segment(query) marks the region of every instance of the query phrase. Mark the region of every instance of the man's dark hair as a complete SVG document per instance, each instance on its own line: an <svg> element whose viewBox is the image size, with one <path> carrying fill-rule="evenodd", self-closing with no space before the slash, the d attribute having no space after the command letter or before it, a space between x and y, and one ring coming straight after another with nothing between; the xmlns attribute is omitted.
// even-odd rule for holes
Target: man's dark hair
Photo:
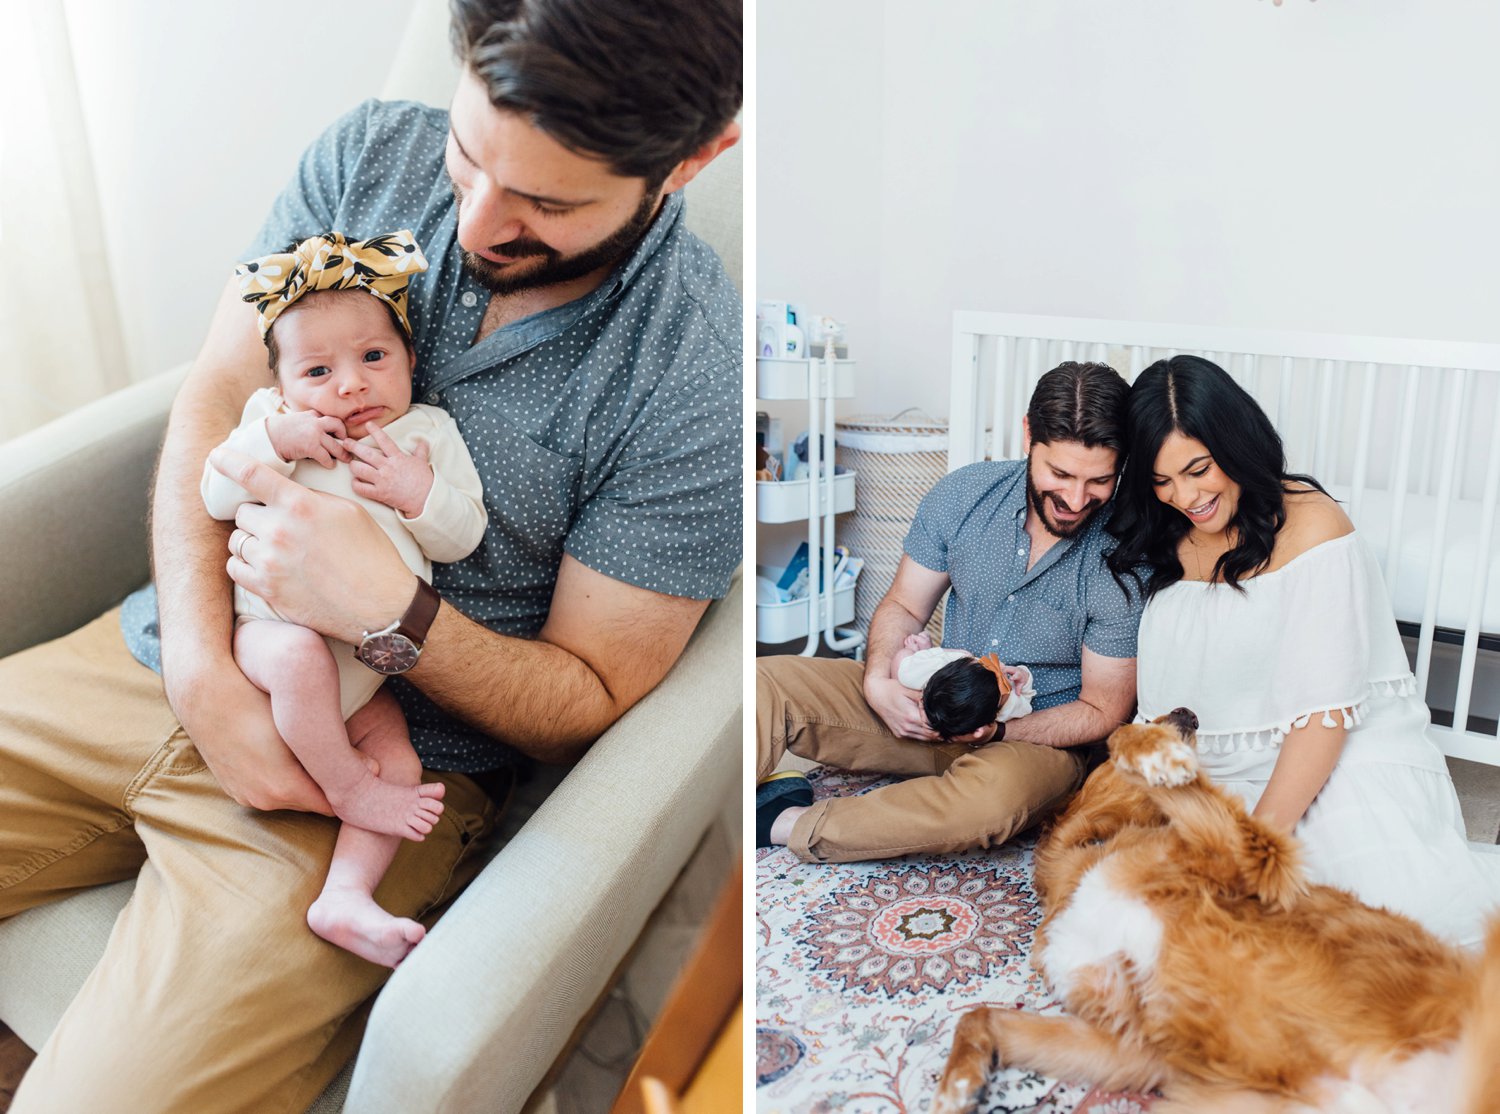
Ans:
<svg viewBox="0 0 1500 1114"><path fill-rule="evenodd" d="M451 36L457 57L486 87L492 106L519 114L572 151L602 158L617 175L646 178L653 192L677 164L721 133L738 112L742 97L742 0L451 0Z"/></svg>
<svg viewBox="0 0 1500 1114"><path fill-rule="evenodd" d="M930 726L946 740L956 739L995 722L1000 704L999 685L996 675L976 659L968 658L949 662L934 673L923 688L922 705Z"/></svg>
<svg viewBox="0 0 1500 1114"><path fill-rule="evenodd" d="M1041 377L1031 397L1027 414L1030 437L1033 442L1047 444L1063 441L1080 442L1086 447L1105 447L1123 455L1125 418L1130 389L1124 378L1113 368L1101 363L1081 363L1069 361L1062 363Z"/></svg>

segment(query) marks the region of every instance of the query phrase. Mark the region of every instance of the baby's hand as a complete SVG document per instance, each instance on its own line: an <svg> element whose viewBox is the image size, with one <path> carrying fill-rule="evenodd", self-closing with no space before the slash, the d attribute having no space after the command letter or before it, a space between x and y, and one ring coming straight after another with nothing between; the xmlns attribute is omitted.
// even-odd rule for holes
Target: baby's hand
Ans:
<svg viewBox="0 0 1500 1114"><path fill-rule="evenodd" d="M399 511L409 519L421 515L433 483L433 472L428 462L429 450L425 443L418 442L413 453L409 454L400 449L381 427L370 426L370 436L375 445L366 445L347 439L342 444L355 459L351 466L354 493L373 499Z"/></svg>
<svg viewBox="0 0 1500 1114"><path fill-rule="evenodd" d="M932 648L933 644L931 637L925 630L908 636L903 642L903 648L916 652L923 651Z"/></svg>
<svg viewBox="0 0 1500 1114"><path fill-rule="evenodd" d="M273 414L267 418L267 433L273 447L282 460L290 463L303 459L312 460L326 468L333 468L335 461L346 461L350 459L343 443L346 433L344 422L334 417L321 415L313 410Z"/></svg>

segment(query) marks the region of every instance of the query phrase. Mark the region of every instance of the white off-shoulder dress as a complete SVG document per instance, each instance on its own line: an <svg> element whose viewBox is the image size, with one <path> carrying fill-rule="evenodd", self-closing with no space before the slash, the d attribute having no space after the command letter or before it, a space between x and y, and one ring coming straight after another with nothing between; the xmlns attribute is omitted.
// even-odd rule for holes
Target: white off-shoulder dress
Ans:
<svg viewBox="0 0 1500 1114"><path fill-rule="evenodd" d="M1500 849L1467 842L1459 803L1441 751L1429 737L1430 713L1419 697L1375 556L1361 536L1352 534L1319 544L1276 570L1242 581L1243 593L1222 584L1182 581L1157 593L1145 608L1139 632L1138 674L1139 719L1149 720L1181 706L1199 717L1198 757L1205 772L1254 806L1267 784L1287 732L1312 720L1348 728L1346 745L1332 774L1296 828L1312 879L1349 890L1366 902L1408 914L1451 941L1472 945L1481 941L1485 917L1500 906Z"/></svg>

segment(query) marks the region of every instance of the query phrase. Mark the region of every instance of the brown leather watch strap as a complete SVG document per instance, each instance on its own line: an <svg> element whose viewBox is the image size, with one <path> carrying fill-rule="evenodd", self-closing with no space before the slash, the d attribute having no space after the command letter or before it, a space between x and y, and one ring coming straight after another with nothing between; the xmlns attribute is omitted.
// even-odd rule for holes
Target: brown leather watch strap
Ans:
<svg viewBox="0 0 1500 1114"><path fill-rule="evenodd" d="M411 603L403 615L396 632L405 635L419 648L423 645L440 608L441 598L435 588L425 580L419 577L417 591Z"/></svg>

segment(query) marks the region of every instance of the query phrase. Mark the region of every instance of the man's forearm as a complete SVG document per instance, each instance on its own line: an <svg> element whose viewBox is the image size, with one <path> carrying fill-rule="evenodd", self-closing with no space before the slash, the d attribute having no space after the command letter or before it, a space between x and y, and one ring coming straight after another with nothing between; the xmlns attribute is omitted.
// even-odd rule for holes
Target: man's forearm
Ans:
<svg viewBox="0 0 1500 1114"><path fill-rule="evenodd" d="M236 282L231 280L222 292L205 344L174 403L156 470L151 507L152 568L157 587L164 671L171 697L173 670L220 654L228 661L232 623L232 589L224 570L230 524L217 522L207 514L199 489L206 454L235 427L242 405L264 373L264 358L254 331L254 316L240 300Z"/></svg>
<svg viewBox="0 0 1500 1114"><path fill-rule="evenodd" d="M169 674L178 659L212 654L217 646L227 653L232 622L232 588L224 572L225 543L233 524L216 522L204 511L198 489L205 455L223 435L223 409L197 376L189 378L174 406L158 464L153 491L151 532L153 575L157 585L159 620L163 642L164 669ZM208 631L219 631L220 638L206 637Z"/></svg>
<svg viewBox="0 0 1500 1114"><path fill-rule="evenodd" d="M1069 703L1034 712L1006 723L1005 740L1025 741L1056 748L1065 748L1102 741L1124 721L1081 699Z"/></svg>
<svg viewBox="0 0 1500 1114"><path fill-rule="evenodd" d="M888 595L877 607L872 616L868 632L865 660L867 676L888 677L891 673L893 658L907 637L922 630L927 620L916 616L898 600Z"/></svg>
<svg viewBox="0 0 1500 1114"><path fill-rule="evenodd" d="M418 665L406 676L442 708L477 729L543 762L556 763L574 762L626 710L587 663L570 652L547 641L515 638L493 632L444 604L430 633Z"/></svg>

